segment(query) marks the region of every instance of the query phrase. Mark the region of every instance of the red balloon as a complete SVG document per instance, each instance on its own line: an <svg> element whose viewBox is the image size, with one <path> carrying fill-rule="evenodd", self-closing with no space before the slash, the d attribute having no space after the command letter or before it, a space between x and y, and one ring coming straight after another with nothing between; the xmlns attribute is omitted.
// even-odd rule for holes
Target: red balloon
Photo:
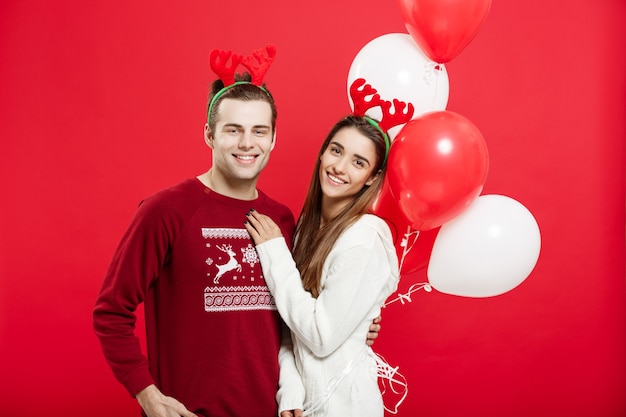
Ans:
<svg viewBox="0 0 626 417"><path fill-rule="evenodd" d="M435 228L451 220L465 210L481 192L487 175L488 167L488 153L486 144L480 131L465 116L449 111L435 111L423 115L408 122L400 131L393 142L389 156L387 174L391 193L404 217L409 220L410 227L421 231Z"/></svg>
<svg viewBox="0 0 626 417"><path fill-rule="evenodd" d="M409 274L427 267L437 233L439 228L423 232L419 232L410 226L410 222L399 209L397 202L392 195L389 186L389 182L386 177L380 194L374 204L372 209L373 213L384 219L388 224L392 232L395 247L399 262L401 262L401 274Z"/></svg>
<svg viewBox="0 0 626 417"><path fill-rule="evenodd" d="M491 6L491 0L398 0L402 17L408 32L428 57L438 63L445 63L455 57L470 43L484 23Z"/></svg>
<svg viewBox="0 0 626 417"><path fill-rule="evenodd" d="M380 193L372 207L372 212L386 221L390 227L396 248L399 245L409 223L409 221L399 209L396 201L392 195L390 190L388 177L386 176Z"/></svg>

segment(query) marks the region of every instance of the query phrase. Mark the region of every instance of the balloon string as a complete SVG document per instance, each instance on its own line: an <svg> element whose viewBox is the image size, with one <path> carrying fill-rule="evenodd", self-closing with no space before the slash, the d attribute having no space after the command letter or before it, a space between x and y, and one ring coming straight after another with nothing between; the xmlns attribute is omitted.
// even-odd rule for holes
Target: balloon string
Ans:
<svg viewBox="0 0 626 417"><path fill-rule="evenodd" d="M432 95L430 109L434 109L438 107L438 97L440 97L440 89L442 82L440 77L437 77L435 81L434 90L434 94ZM443 67L438 65L437 65L433 68L436 70L442 71Z"/></svg>
<svg viewBox="0 0 626 417"><path fill-rule="evenodd" d="M384 303L383 307L386 307L391 304L399 300L403 306L407 302L412 302L411 294L421 289L427 292L431 292L433 287L427 282L425 283L417 283L410 286L406 294L398 294L396 298L389 300Z"/></svg>
<svg viewBox="0 0 626 417"><path fill-rule="evenodd" d="M383 397L387 390L385 380L388 381L391 391L395 394L402 394L402 397L395 403L393 410L388 408L384 403L383 405L385 410L392 414L398 414L398 409L401 404L408 395L408 384L405 377L400 373L398 371L399 367L393 367L387 363L385 359L381 355L370 350L370 356L373 356L377 365L377 375L382 381L383 388L381 394ZM401 388L397 390L396 385Z"/></svg>
<svg viewBox="0 0 626 417"><path fill-rule="evenodd" d="M366 347L349 362L342 372L330 380L323 395L313 400L307 401L303 406L303 416L307 416L321 409L333 394L344 379L353 372L357 365L369 356L375 360L377 372L377 377L382 379L383 390L380 392L383 397L387 390L385 381L386 379L391 390L394 394L402 394L402 397L396 402L393 411L383 404L385 410L393 414L397 414L398 408L407 396L408 392L408 385L406 379L402 374L398 372L399 367L393 367L387 363L385 359L380 354L376 353L370 348ZM400 389L396 388L399 385Z"/></svg>
<svg viewBox="0 0 626 417"><path fill-rule="evenodd" d="M401 242L401 246L403 250L399 266L400 274L402 274L402 270L405 258L412 249L418 238L420 233L417 229L412 231L411 226L407 226L407 229ZM405 294L398 294L396 298L387 301L382 305L385 307L399 300L403 306L407 302L412 302L411 294L423 288L427 292L431 292L432 288L428 282L425 283L417 283L410 286L408 292Z"/></svg>
<svg viewBox="0 0 626 417"><path fill-rule="evenodd" d="M424 63L425 72L424 73L423 79L427 85L431 85L430 84L433 78L436 74L435 73L436 70L439 71L441 70L441 66L437 63L432 61L427 61L429 62Z"/></svg>
<svg viewBox="0 0 626 417"><path fill-rule="evenodd" d="M303 416L305 417L321 409L333 394L342 382L355 368L361 362L369 355L374 355L373 351L369 347L365 347L362 351L353 358L350 361L341 373L332 378L329 382L323 395L317 398L308 400L303 406Z"/></svg>
<svg viewBox="0 0 626 417"><path fill-rule="evenodd" d="M401 247L403 247L403 250L401 258L399 267L400 273L402 273L402 269L406 255L410 252L417 240L419 236L420 232L416 230L411 232L411 227L407 225L407 229L401 242ZM411 236L413 239L411 240Z"/></svg>

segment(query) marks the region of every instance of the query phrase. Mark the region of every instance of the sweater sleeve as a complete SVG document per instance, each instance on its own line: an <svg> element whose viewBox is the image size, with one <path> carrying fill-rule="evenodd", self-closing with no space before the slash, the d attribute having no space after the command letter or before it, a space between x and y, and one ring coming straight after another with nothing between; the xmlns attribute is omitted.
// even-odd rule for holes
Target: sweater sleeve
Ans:
<svg viewBox="0 0 626 417"><path fill-rule="evenodd" d="M139 207L131 223L115 252L97 298L93 314L94 330L100 341L106 359L111 367L114 374L132 396L154 382L150 373L147 359L142 352L139 339L135 334L136 310L139 304L143 302L150 284L158 275L166 259L170 240L171 232L160 214L159 206L150 202L144 202Z"/></svg>
<svg viewBox="0 0 626 417"><path fill-rule="evenodd" d="M282 322L282 341L279 353L280 376L279 381L279 388L276 397L279 407L279 412L286 410L303 409L305 394L304 386L300 375L296 367L292 341L289 328Z"/></svg>
<svg viewBox="0 0 626 417"><path fill-rule="evenodd" d="M303 288L299 272L283 239L279 238L267 241L257 247L266 281L275 299L276 304L282 318L291 329L317 357L323 357L332 353L348 338L373 309L379 308L384 299L380 297L387 285L397 285L397 268L392 267L389 254L394 248L386 248L378 233L367 227L349 229L348 236L342 236L342 242L335 245L326 262L328 272L323 282L323 287L318 299L313 298L310 293Z"/></svg>

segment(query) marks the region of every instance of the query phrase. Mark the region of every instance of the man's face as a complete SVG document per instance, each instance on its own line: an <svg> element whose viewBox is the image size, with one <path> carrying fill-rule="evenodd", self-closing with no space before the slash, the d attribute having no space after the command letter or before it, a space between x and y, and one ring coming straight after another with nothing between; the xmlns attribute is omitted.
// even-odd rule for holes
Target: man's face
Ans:
<svg viewBox="0 0 626 417"><path fill-rule="evenodd" d="M246 101L231 99L223 99L219 106L217 121L215 125L215 131L211 132L205 125L205 138L208 144L213 150L213 171L229 184L238 184L250 182L255 186L259 175L268 162L270 154L275 145L275 135L271 125L272 115L270 104L260 100Z"/></svg>

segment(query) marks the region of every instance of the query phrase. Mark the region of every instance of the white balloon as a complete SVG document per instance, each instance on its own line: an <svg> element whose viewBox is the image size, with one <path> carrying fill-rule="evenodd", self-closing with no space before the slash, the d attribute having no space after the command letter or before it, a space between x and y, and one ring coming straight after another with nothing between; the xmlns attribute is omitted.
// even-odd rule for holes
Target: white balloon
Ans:
<svg viewBox="0 0 626 417"><path fill-rule="evenodd" d="M347 86L348 97L352 110L354 107L349 92L350 87L355 79L364 78L371 86L377 90L382 100L391 101L395 98L406 103L412 103L415 109L413 119L427 112L446 109L449 93L448 75L444 65L435 63L424 54L409 34L401 33L392 33L377 37L365 45L359 52L354 59L349 70ZM378 106L365 112L367 116L380 120L383 114ZM391 128L388 133L392 141L403 125Z"/></svg>
<svg viewBox="0 0 626 417"><path fill-rule="evenodd" d="M427 271L429 282L438 291L448 294L469 297L487 297L499 295L513 289L526 279L535 266L539 256L541 242L539 228L535 219L528 209L514 199L500 195L484 195L478 197L464 212L446 224L442 225L434 243Z"/></svg>

